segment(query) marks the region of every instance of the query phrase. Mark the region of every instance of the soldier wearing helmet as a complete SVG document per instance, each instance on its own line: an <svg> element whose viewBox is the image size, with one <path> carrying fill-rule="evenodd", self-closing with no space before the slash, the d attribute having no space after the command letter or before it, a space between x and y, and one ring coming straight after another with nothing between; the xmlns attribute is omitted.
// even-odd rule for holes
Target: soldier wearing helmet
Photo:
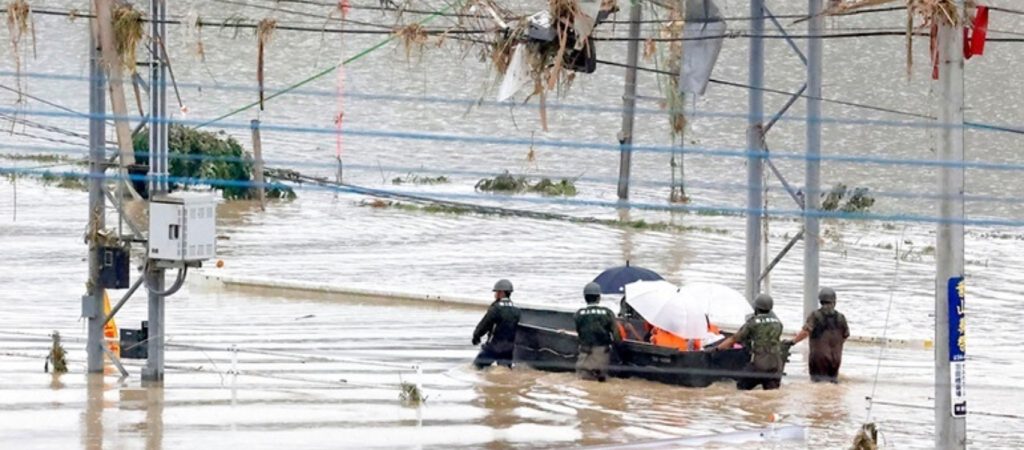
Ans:
<svg viewBox="0 0 1024 450"><path fill-rule="evenodd" d="M781 376L784 362L783 351L780 339L783 329L783 325L773 312L773 299L767 294L759 294L754 301L755 314L748 319L738 332L711 349L711 351L725 350L730 348L736 343L740 343L751 353L751 360L746 369L750 376L737 380L737 388L741 390L751 390L760 385L766 390L779 389L781 382Z"/></svg>
<svg viewBox="0 0 1024 450"><path fill-rule="evenodd" d="M579 352L576 367L577 374L582 378L588 380L596 380L602 382L606 380L611 357L611 344L620 340L620 336L616 329L615 314L609 309L598 305L601 298L601 288L597 283L591 282L584 287L583 294L587 305L576 312L574 318L579 344Z"/></svg>
<svg viewBox="0 0 1024 450"><path fill-rule="evenodd" d="M521 315L520 310L512 304L510 297L513 290L512 282L503 278L494 285L494 301L490 306L486 314L475 328L472 338L472 345L479 345L483 336L488 335L488 341L481 346L481 350L475 359L474 364L479 370L496 363L510 367L512 363L516 331Z"/></svg>
<svg viewBox="0 0 1024 450"><path fill-rule="evenodd" d="M820 290L819 295L820 308L808 316L803 327L791 343L795 344L810 336L808 367L812 381L817 382L829 381L836 384L842 358L843 346L850 334L848 325L844 315L835 310L836 294L833 289L826 287Z"/></svg>

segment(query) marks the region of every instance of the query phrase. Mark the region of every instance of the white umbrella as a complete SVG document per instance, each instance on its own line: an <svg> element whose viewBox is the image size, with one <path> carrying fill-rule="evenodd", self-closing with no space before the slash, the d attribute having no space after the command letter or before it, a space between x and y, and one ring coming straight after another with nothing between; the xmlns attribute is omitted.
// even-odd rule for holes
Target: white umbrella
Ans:
<svg viewBox="0 0 1024 450"><path fill-rule="evenodd" d="M653 325L670 332L680 337L690 339L703 338L707 332L704 304L698 301L689 301L684 297L680 295L679 287L663 280L657 281L639 281L625 285L626 302L646 320Z"/></svg>
<svg viewBox="0 0 1024 450"><path fill-rule="evenodd" d="M743 324L746 320L747 315L752 314L753 310L749 303L743 294L727 286L719 284L702 282L687 283L679 289L679 293L686 298L701 304L708 315L708 320L717 325L732 325L737 326Z"/></svg>

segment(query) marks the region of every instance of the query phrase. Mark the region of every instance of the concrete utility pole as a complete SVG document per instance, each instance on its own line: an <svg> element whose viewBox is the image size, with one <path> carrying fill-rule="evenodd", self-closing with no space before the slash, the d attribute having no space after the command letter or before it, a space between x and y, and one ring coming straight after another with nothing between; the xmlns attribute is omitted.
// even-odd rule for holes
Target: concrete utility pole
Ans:
<svg viewBox="0 0 1024 450"><path fill-rule="evenodd" d="M642 2L633 0L630 9L629 40L627 50L627 63L623 101L622 129L619 136L620 146L620 170L618 184L618 199L623 200L629 200L629 185L631 166L631 159L637 88L637 66L639 62L640 30L640 22L642 15Z"/></svg>
<svg viewBox="0 0 1024 450"><path fill-rule="evenodd" d="M89 276L87 284L87 294L83 296L82 315L88 319L87 354L87 370L91 373L103 373L104 320L103 307L104 290L100 285L99 279L101 251L96 234L105 227L105 200L104 196L105 152L105 92L106 82L100 54L97 32L97 20L93 18L90 33L90 82L89 99L90 103L89 126L90 157L89 162L89 222L87 240L88 248Z"/></svg>
<svg viewBox="0 0 1024 450"><path fill-rule="evenodd" d="M959 337L963 336L962 313L952 318L950 311L962 311L959 295L954 296L958 282L964 275L964 169L962 165L964 161L964 84L963 23L965 19L964 0L956 0L956 24L947 24L941 15L937 19L940 23L938 30L938 51L939 77L937 89L939 99L937 151L938 160L942 163L938 182L942 200L939 208L941 221L937 227L935 305L935 387L936 449L966 449L966 403L963 388L963 349L958 346Z"/></svg>
<svg viewBox="0 0 1024 450"><path fill-rule="evenodd" d="M151 13L153 19L151 23L151 53L153 57L151 64L150 90L149 139L150 158L149 177L149 201L166 193L168 189L168 133L166 93L167 87L167 80L162 43L166 36L166 0L151 0ZM164 356L165 304L163 296L165 269L152 259L148 259L148 271L144 276L148 277L147 287L149 288L148 303L148 358L141 377L145 380L161 382L164 377Z"/></svg>
<svg viewBox="0 0 1024 450"><path fill-rule="evenodd" d="M265 210L265 191L264 170L261 146L260 123L260 119L252 119L251 123L252 141L254 157L254 179L256 184L257 194L257 198L259 202L261 210ZM340 175L339 180L340 183Z"/></svg>
<svg viewBox="0 0 1024 450"><path fill-rule="evenodd" d="M765 23L764 0L750 0L751 34L749 56L749 124L747 132L747 150L749 154L747 163L748 183L747 188L748 192L746 235L746 298L750 303L760 291L761 261L761 237L763 198L764 136L763 120L764 112L764 93L762 89L764 80L764 45L763 38Z"/></svg>
<svg viewBox="0 0 1024 450"><path fill-rule="evenodd" d="M821 36L824 30L823 0L808 0L808 35L812 36L808 41L807 70L807 97L806 150L804 202L804 287L803 318L808 316L818 307L817 296L819 288L820 220L817 215L820 209L820 158L822 137L821 130L823 59L823 40L813 37Z"/></svg>

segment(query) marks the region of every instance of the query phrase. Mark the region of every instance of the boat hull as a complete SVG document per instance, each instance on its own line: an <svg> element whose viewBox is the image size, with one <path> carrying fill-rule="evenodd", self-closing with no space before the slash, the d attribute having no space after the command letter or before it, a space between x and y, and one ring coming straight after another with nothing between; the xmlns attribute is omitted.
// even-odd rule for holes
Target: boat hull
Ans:
<svg viewBox="0 0 1024 450"><path fill-rule="evenodd" d="M623 378L638 378L675 385L691 387L705 387L719 380L735 380L755 375L745 370L751 356L743 348L710 353L699 351L684 352L639 341L624 341L614 345L608 375ZM579 343L577 338L572 314L567 312L535 309L524 309L517 333L514 355L516 365L525 365L538 370L561 372L573 371L577 360Z"/></svg>

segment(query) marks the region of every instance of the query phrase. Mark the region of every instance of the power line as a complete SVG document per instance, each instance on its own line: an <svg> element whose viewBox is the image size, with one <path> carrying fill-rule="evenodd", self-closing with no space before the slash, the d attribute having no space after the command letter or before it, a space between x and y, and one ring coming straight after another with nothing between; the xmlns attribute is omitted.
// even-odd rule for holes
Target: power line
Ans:
<svg viewBox="0 0 1024 450"><path fill-rule="evenodd" d="M370 173L387 173L392 175L413 174L436 174L450 176L492 177L499 173L494 171L469 170L449 167L441 168L421 166L406 166L357 164L347 163L345 169ZM0 144L0 148L6 148L31 152L12 154L18 156L36 154L45 156L56 155L65 155L80 156L83 152L57 147L29 146L13 144ZM567 179L602 185L614 185L618 180L613 177L590 177L573 174L564 174L544 172L522 174L531 178ZM693 180L688 182L688 186L715 192L749 192L749 187L744 183L715 182ZM168 159L180 161L200 162L204 161L242 163L252 161L249 157L214 156L198 154L171 153ZM265 159L266 164L287 166L291 168L336 169L336 161L320 162L289 159ZM917 199L941 200L941 195L927 193L887 191L872 189L869 194L876 198ZM1024 204L1024 198L969 194L964 195L966 202L975 203ZM641 181L636 185L653 188L665 188L672 187L671 182ZM76 147L85 148L85 144L65 142ZM146 157L149 152L136 152L136 156ZM0 153L0 160L5 156ZM117 151L112 147L111 152Z"/></svg>
<svg viewBox="0 0 1024 450"><path fill-rule="evenodd" d="M945 219L937 217L908 214L887 214L810 211L799 209L779 209L749 208L720 205L703 206L682 204L667 204L632 201L611 201L598 199L554 198L489 194L485 198L478 194L465 194L445 192L435 192L425 196L420 192L375 189L331 182L324 178L304 177L309 180L317 180L315 189L343 193L384 197L394 197L401 196L410 200L441 204L454 202L465 199L472 200L484 200L502 203L518 203L571 206L588 206L609 209L620 209L624 207L639 210L688 212L700 214L716 214L730 216L749 214L764 215L786 218L801 218L809 215L817 218L865 221L936 223L951 223L982 227L1024 227L1024 220L997 219L993 218L971 219L963 218ZM256 186L250 181L180 177L168 177L169 182L185 185L201 185L219 187L236 187L251 188ZM10 174L40 176L45 173L31 169L0 167L0 174ZM148 176L105 175L101 178L113 180L128 179L138 181L148 180ZM564 215L522 210L509 210L530 215L564 216ZM64 172L60 175L87 178L91 175L78 172ZM476 204L464 204L469 208L478 209L495 208ZM300 181L297 186L302 189L311 189Z"/></svg>
<svg viewBox="0 0 1024 450"><path fill-rule="evenodd" d="M519 107L540 108L535 104L522 104L512 101L495 102L476 99L464 99L428 96L407 96L392 94L368 94L357 92L346 92L346 97L361 100L417 102L459 105L470 107L478 106L499 107ZM822 99L832 103L925 119L929 122L915 122L827 117L819 120L823 123L832 123L837 124L935 128L943 126L934 123L934 117L915 113L832 99ZM582 105L559 103L546 105L548 110L563 110L593 112L621 112L621 106ZM965 126L982 130L1024 134L1024 130L1005 125L971 122L967 122ZM689 117L721 118L747 118L746 114L701 110L686 112ZM193 83L178 83L183 87L194 87L202 89L236 90L243 92L256 92L256 86L228 85L207 86ZM20 77L80 81L87 81L87 78L75 75L65 75L41 73L21 73ZM296 95L324 96L334 98L338 92L312 89L295 89L289 92ZM754 89L745 84L715 79L711 79L712 83L748 89ZM663 108L637 108L637 113L661 115L667 113ZM756 88L760 90L780 95L795 96L798 93L768 88ZM639 66L638 70L662 74L671 74L671 72ZM598 60L604 64L621 67L626 65L617 63ZM804 121L804 118L785 117L780 120ZM0 71L0 76L15 76L14 72ZM654 100L662 100L660 98L643 96L637 99ZM802 93L799 97L810 98Z"/></svg>
<svg viewBox="0 0 1024 450"><path fill-rule="evenodd" d="M573 140L511 138L489 135L467 135L412 131L402 131L367 128L350 128L343 131L344 136L376 138L388 138L417 141L473 143L478 144L511 145L560 148L572 150L605 151L619 151L619 144ZM965 169L1007 171L1024 171L1024 164L998 163L979 161L942 161L930 159L895 158L866 155L837 154L814 157L815 160L852 164L897 165L929 167L949 167ZM747 149L686 147L682 149L675 146L635 145L633 151L668 154L681 152L694 155L747 158L755 153L759 156L765 156L760 152L752 152ZM339 134L337 128L265 124L260 128L269 131L316 134L330 136ZM771 159L805 161L811 158L803 152L785 152L776 150L766 156ZM208 121L194 120L166 119L167 123L193 126L209 123ZM221 125L225 128L249 130L252 124L226 122ZM28 112L24 114L45 116L64 117L69 114L52 112ZM942 124L932 124L931 128L944 128ZM0 113L12 111L0 107ZM111 118L110 114L96 117Z"/></svg>

